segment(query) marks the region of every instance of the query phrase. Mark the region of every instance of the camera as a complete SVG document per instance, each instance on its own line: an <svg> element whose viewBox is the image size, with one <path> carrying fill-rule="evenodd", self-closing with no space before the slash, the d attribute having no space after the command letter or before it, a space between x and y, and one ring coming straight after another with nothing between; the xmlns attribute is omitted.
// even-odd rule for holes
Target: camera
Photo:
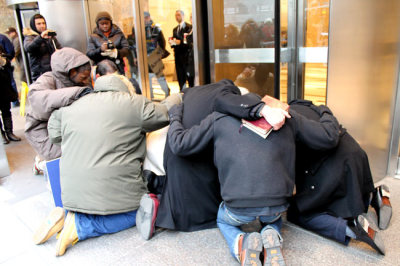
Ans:
<svg viewBox="0 0 400 266"><path fill-rule="evenodd" d="M115 50L115 46L114 43L110 40L108 40L107 43L107 49L113 50L114 48Z"/></svg>
<svg viewBox="0 0 400 266"><path fill-rule="evenodd" d="M50 37L55 37L57 35L56 31L48 31L48 34L46 34Z"/></svg>

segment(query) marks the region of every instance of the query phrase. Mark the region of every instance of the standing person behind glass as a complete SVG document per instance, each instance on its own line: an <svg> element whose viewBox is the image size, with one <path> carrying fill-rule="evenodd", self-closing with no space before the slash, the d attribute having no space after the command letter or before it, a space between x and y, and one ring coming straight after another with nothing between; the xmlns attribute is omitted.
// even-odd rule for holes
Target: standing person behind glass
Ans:
<svg viewBox="0 0 400 266"><path fill-rule="evenodd" d="M187 78L189 85L189 87L194 87L195 72L194 69L194 62L193 43L193 27L192 28L192 29L188 34L186 38L188 46L188 52L187 59L186 72ZM192 25L193 25L192 18L192 14L190 14L190 21Z"/></svg>
<svg viewBox="0 0 400 266"><path fill-rule="evenodd" d="M147 55L149 56L158 46L164 51L162 57L163 58L169 55L169 53L165 52L166 43L165 38L159 25L154 23L151 18L150 13L146 11L144 14L146 40ZM157 77L158 83L159 81L160 86L165 93L165 96L168 96L170 94L170 90L166 81L164 74L162 72L161 76ZM152 79L154 75L153 71L149 65L149 71L150 75L149 79L150 83L151 98L154 99L152 84ZM168 55L163 55L166 53Z"/></svg>
<svg viewBox="0 0 400 266"><path fill-rule="evenodd" d="M90 35L88 45L87 52L87 56L94 61L95 65L96 64L105 59L109 59L113 61L118 66L118 70L120 74L125 74L123 57L127 57L129 53L129 44L123 33L120 28L116 25L112 23L112 19L111 15L107 12L103 11L98 13L95 20L97 27L93 30L93 34Z"/></svg>
<svg viewBox="0 0 400 266"><path fill-rule="evenodd" d="M177 10L175 14L175 18L179 25L173 29L173 39L169 41L171 46L174 50L175 54L175 64L180 90L184 87L187 79L187 59L189 46L185 37L185 35L189 34L192 30L192 25L188 23L184 22L184 12L181 10Z"/></svg>
<svg viewBox="0 0 400 266"><path fill-rule="evenodd" d="M25 68L23 62L21 51L21 47L19 41L18 34L15 28L14 27L10 27L6 30L6 34L8 35L12 42L15 52L15 58L20 69L20 80L24 82L27 82L25 74Z"/></svg>
<svg viewBox="0 0 400 266"><path fill-rule="evenodd" d="M24 43L24 47L29 56L29 60L31 72L32 80L33 82L37 80L42 74L46 72L51 71L51 56L57 49L61 49L62 47L55 36L55 32L48 29L45 18L39 14L35 14L30 21L30 28L24 29L24 34L25 38Z"/></svg>

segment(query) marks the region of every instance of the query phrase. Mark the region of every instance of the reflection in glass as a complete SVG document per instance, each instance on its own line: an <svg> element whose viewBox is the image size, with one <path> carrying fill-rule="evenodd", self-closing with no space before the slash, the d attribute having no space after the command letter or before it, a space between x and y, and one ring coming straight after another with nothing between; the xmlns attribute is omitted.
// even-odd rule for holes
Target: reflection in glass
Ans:
<svg viewBox="0 0 400 266"><path fill-rule="evenodd" d="M305 43L305 47L328 47L329 18L329 0L307 0L305 11L306 20ZM327 71L327 64L323 63L306 63L304 66L304 98L312 101L316 104L326 104Z"/></svg>
<svg viewBox="0 0 400 266"><path fill-rule="evenodd" d="M218 50L223 49L227 51L234 49L236 56L243 52L242 59L247 57L245 55L245 50L257 48L257 53L260 53L260 58L267 53L268 49L274 49L274 1L256 0L245 1L237 0L214 0L212 3L213 21L212 30L214 34L214 49ZM251 63L241 63L229 61L235 57L230 57L228 53L220 53L228 56L220 57L215 64L215 79L216 81L226 78L233 80L237 86L245 87L251 92L256 93L262 96L266 94L273 95L274 75L274 62L273 52L268 60L256 58L250 58Z"/></svg>

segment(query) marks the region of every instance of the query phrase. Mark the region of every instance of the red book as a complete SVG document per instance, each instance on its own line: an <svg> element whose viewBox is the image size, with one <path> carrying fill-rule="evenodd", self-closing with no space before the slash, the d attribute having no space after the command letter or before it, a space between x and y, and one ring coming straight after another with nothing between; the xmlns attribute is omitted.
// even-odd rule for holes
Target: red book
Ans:
<svg viewBox="0 0 400 266"><path fill-rule="evenodd" d="M271 125L264 119L266 118L260 118L260 119L253 121L242 119L242 125L265 139L270 133L273 129ZM269 106L275 108L280 108L286 111L288 111L290 106L285 103L281 102L281 101L270 96L266 95L262 100L263 101Z"/></svg>

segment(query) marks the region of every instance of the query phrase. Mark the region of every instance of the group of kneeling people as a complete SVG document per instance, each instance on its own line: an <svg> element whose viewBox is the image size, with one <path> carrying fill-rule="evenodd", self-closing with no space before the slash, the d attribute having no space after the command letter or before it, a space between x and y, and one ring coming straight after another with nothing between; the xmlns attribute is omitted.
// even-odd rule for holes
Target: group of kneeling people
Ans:
<svg viewBox="0 0 400 266"><path fill-rule="evenodd" d="M371 205L376 211L380 230L388 227L392 213L389 189L384 185L375 188L366 153L339 123L327 106L316 106L305 100L292 101L288 111L266 105L259 96L251 93L245 94L229 80L186 89L183 95L173 94L160 103L152 102L143 96L135 94L130 81L116 73L117 69L108 61L99 63L93 90L91 86L89 57L71 48L64 48L51 55L52 72L47 72L31 85L28 96L31 106L27 113L26 137L42 158L49 160L60 157L60 178L63 208L54 209L34 234L34 243L41 244L60 231L56 249L57 256L63 255L68 246L89 238L120 231L136 225L140 234L149 240L157 227L182 231L193 231L218 227L226 240L232 256L244 265L283 265L281 227L283 213L287 212L288 221L347 245L352 238L363 241L384 255L383 242L363 215ZM242 126L241 119L254 120L265 118L274 128L266 140Z"/></svg>

